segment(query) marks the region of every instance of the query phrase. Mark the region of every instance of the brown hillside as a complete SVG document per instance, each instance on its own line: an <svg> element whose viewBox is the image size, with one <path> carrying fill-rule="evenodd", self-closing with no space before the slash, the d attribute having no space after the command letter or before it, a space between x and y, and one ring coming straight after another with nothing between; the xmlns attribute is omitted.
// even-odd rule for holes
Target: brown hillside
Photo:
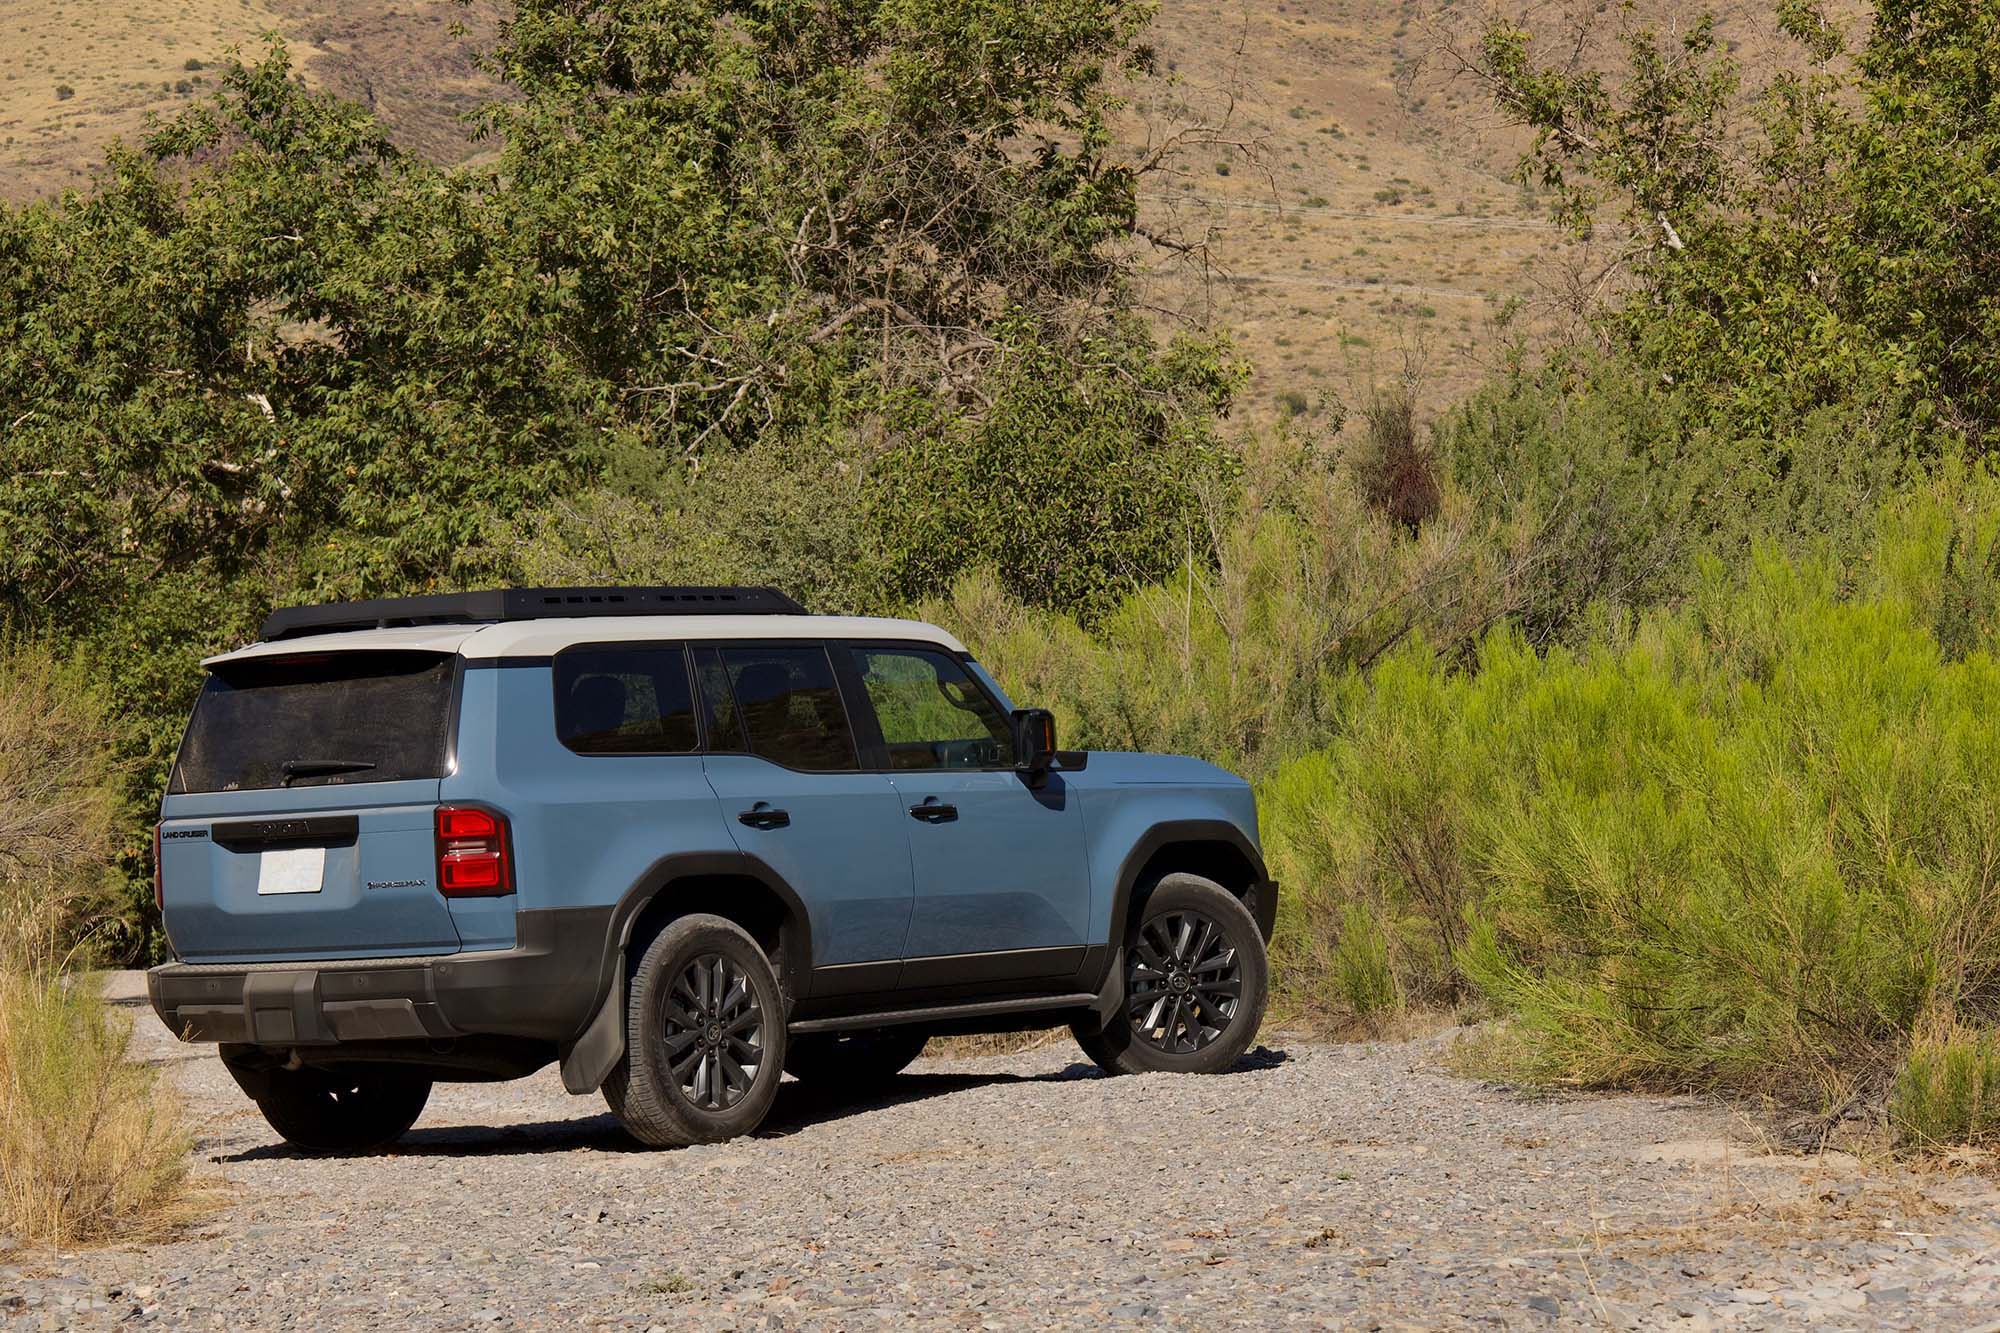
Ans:
<svg viewBox="0 0 2000 1333"><path fill-rule="evenodd" d="M1145 259L1163 320L1215 318L1234 329L1257 370L1241 416L1261 422L1284 410L1313 413L1326 393L1354 404L1375 383L1417 373L1422 403L1433 408L1462 394L1498 361L1506 327L1537 334L1553 326L1569 270L1584 263L1542 220L1537 199L1507 178L1519 142L1496 125L1478 88L1452 76L1438 42L1474 33L1483 9L1396 0L1164 0L1149 39L1158 51L1159 77L1135 88L1124 129L1136 148L1198 123L1177 171L1151 176L1142 213L1147 231L1202 245L1198 258L1148 246ZM0 0L0 196L23 199L86 183L112 138L137 134L147 113L170 113L200 92L231 45L254 53L268 31L283 36L313 83L375 108L406 147L443 161L474 151L460 117L492 91L472 57L491 37L500 7L435 0L54 0ZM1554 34L1583 13L1598 13L1608 35L1619 23L1686 21L1687 11L1664 0L1650 0L1631 11L1568 3L1526 5L1530 23ZM1721 7L1724 28L1752 72L1790 54L1770 37L1765 4L1736 0Z"/></svg>

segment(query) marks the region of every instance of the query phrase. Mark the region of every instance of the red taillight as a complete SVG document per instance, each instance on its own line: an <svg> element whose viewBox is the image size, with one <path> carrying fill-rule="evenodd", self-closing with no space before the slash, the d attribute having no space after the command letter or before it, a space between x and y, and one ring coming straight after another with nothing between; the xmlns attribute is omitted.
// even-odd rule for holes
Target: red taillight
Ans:
<svg viewBox="0 0 2000 1333"><path fill-rule="evenodd" d="M436 812L436 836L439 890L446 896L500 896L513 891L507 846L507 826L504 818L491 811L474 807L440 807Z"/></svg>
<svg viewBox="0 0 2000 1333"><path fill-rule="evenodd" d="M164 911L163 873L161 862L162 839L161 834L161 825L155 824L152 837L153 875L156 909Z"/></svg>

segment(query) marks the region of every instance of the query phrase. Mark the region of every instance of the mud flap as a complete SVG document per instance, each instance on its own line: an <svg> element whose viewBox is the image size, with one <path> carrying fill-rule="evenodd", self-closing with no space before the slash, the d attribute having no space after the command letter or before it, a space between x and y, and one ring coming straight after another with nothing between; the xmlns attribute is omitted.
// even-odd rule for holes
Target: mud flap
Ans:
<svg viewBox="0 0 2000 1333"><path fill-rule="evenodd" d="M561 1052L561 1073L565 1089L572 1094L583 1095L597 1091L625 1053L624 987L614 981L596 1015L577 1040Z"/></svg>
<svg viewBox="0 0 2000 1333"><path fill-rule="evenodd" d="M1091 1012L1100 1025L1110 1021L1119 1011L1125 999L1125 981L1124 949L1121 944L1114 952L1109 972L1097 999L1091 1007Z"/></svg>

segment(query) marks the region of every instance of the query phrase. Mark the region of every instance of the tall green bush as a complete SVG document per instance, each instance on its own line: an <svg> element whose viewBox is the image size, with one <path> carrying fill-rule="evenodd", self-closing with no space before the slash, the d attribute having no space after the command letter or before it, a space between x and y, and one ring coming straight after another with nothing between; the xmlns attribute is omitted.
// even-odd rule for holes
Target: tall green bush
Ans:
<svg viewBox="0 0 2000 1333"><path fill-rule="evenodd" d="M67 963L117 955L128 942L120 936L130 910L113 864L121 848L120 774L113 753L115 732L107 716L105 695L74 662L64 662L46 642L0 634L0 969L49 975Z"/></svg>
<svg viewBox="0 0 2000 1333"><path fill-rule="evenodd" d="M1902 1064L1927 1057L1915 1038L1940 1022L1985 1035L2000 1014L2000 739L1991 704L2000 675L1990 631L1946 655L1935 630L1953 532L1989 532L2000 515L2000 481L1961 473L1887 508L1871 551L1851 564L1765 553L1740 573L1710 563L1685 606L1607 624L1580 646L1539 653L1513 628L1492 632L1469 670L1408 644L1359 687L1348 724L1330 747L1282 766L1264 786L1272 859L1298 895L1279 954L1285 992L1301 1008L1352 1009L1351 984L1330 960L1370 957L1381 934L1402 994L1449 1003L1473 994L1520 1025L1520 1072L1553 1084L1751 1089L1823 1109L1884 1102ZM1918 1107L1943 1076L1910 1066L1898 1106ZM1912 1126L1938 1114L1904 1110Z"/></svg>

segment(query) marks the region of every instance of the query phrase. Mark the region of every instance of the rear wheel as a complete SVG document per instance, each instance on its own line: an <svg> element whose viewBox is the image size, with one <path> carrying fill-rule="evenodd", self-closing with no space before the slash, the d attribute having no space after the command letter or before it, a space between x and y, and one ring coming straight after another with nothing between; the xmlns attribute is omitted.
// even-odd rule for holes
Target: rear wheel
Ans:
<svg viewBox="0 0 2000 1333"><path fill-rule="evenodd" d="M911 1027L896 1027L853 1032L813 1034L791 1039L784 1068L801 1082L824 1086L877 1084L897 1075L920 1055L929 1037L924 1029Z"/></svg>
<svg viewBox="0 0 2000 1333"><path fill-rule="evenodd" d="M754 1130L768 1112L777 1090L786 1051L783 1005L775 972L758 944L736 924L715 915L695 914L671 922L649 946L635 969L628 989L626 1054L604 1083L607 1102L632 1136L653 1147L720 1141Z"/></svg>
<svg viewBox="0 0 2000 1333"><path fill-rule="evenodd" d="M1232 1066L1255 1038L1266 1004L1267 964L1263 940L1245 905L1218 884L1196 875L1177 873L1160 879L1128 928L1124 944L1124 997L1109 1021L1081 1020L1072 1029L1085 1053L1108 1072L1218 1072Z"/></svg>
<svg viewBox="0 0 2000 1333"><path fill-rule="evenodd" d="M262 1077L256 1102L268 1122L290 1146L312 1153L359 1152L381 1147L401 1137L421 1115L432 1087L431 1081L399 1071L359 1067L307 1068L271 1070Z"/></svg>

